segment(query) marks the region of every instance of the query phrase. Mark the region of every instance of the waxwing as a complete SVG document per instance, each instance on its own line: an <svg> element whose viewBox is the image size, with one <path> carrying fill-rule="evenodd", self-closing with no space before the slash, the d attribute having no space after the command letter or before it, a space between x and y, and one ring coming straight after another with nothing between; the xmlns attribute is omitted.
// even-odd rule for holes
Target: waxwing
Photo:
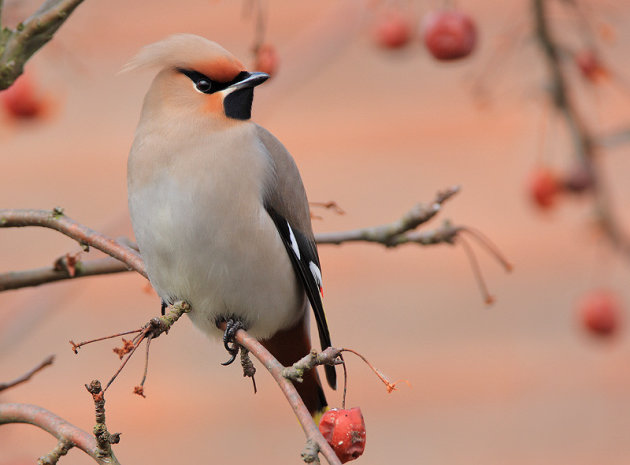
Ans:
<svg viewBox="0 0 630 465"><path fill-rule="evenodd" d="M226 321L229 333L241 326L262 342L283 365L290 365L310 351L308 302L314 311L322 349L331 345L322 302L322 281L318 254L312 230L308 201L299 172L291 155L273 135L250 119L254 88L269 78L265 73L247 72L241 62L216 43L195 35L177 34L145 47L124 69L152 67L160 69L146 95L128 162L128 199L134 233L152 285L165 305L182 299L191 305L190 319L208 336L226 336L216 325ZM311 370L296 387L310 412L316 417L326 409L326 400L316 371ZM336 387L335 367L325 366L327 379L332 389Z"/></svg>

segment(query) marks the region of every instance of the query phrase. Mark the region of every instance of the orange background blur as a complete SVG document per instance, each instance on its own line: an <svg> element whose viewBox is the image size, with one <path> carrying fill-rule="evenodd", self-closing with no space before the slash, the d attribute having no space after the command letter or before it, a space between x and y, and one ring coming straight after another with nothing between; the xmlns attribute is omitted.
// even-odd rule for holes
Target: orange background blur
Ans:
<svg viewBox="0 0 630 465"><path fill-rule="evenodd" d="M367 424L367 446L361 464L403 463L465 465L630 464L630 337L624 329L611 341L596 341L583 332L576 315L576 299L594 287L609 287L630 303L629 267L592 228L590 203L568 199L547 215L529 205L525 186L528 173L542 161L560 169L569 166L572 154L562 121L550 117L544 93L546 71L532 35L527 1L462 0L457 4L476 18L481 40L473 58L449 65L433 61L416 38L406 50L394 52L376 48L368 31L378 11L357 0L305 2L269 1L267 38L278 47L282 61L278 76L256 90L253 118L273 132L296 157L311 201L336 200L348 213L343 216L316 210L325 219L314 222L315 231L334 231L393 221L419 201L430 201L437 190L458 183L463 191L449 203L432 226L447 218L485 231L516 266L508 276L477 247L483 271L497 303L485 307L461 246L405 247L390 250L374 245L320 246L332 343L360 351L393 379L406 378L413 384L390 395L359 360L349 355L349 406L361 405ZM0 208L63 208L71 218L113 236L131 234L126 205L126 159L151 73L116 74L140 47L175 32L193 32L215 40L250 64L254 21L242 14L244 1L85 0L53 40L27 67L44 92L55 101L49 119L19 125L5 117L0 128ZM133 359L106 395L109 431L124 433L114 452L122 463L298 463L305 439L290 409L268 375L259 368L257 396L238 366L220 367L227 354L183 319L167 336L153 342L145 400L131 393L142 377L142 354ZM94 378L106 381L119 365L110 341L86 347L75 357L67 343L138 327L159 311L159 302L137 274L84 279L0 294L0 380L11 380L53 352L57 362L27 384L0 394L0 401L39 404L89 432L94 422L92 400L83 385ZM630 4L620 1L586 2L591 20L607 22L617 34L602 51L616 78L599 86L585 85L572 70L572 82L582 89L579 102L591 125L603 132L630 123L627 59L630 48ZM78 250L76 243L52 231L30 228L0 231L0 272L44 266L65 252ZM0 426L0 465L31 463L54 447L55 439L30 425ZM602 162L615 207L630 232L630 159L627 146L605 152ZM580 43L572 20L558 13L553 22L570 47ZM5 22L31 13L36 3L6 1ZM439 2L409 2L415 21ZM63 465L93 463L86 455L72 449ZM332 406L341 404L340 393L326 392Z"/></svg>

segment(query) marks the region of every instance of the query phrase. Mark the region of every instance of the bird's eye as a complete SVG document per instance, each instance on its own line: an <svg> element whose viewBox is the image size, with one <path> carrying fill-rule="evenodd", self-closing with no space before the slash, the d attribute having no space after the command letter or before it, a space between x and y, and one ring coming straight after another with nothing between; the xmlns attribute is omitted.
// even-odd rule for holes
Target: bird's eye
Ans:
<svg viewBox="0 0 630 465"><path fill-rule="evenodd" d="M196 87L200 92L205 93L209 92L211 88L212 87L210 82L204 79L199 80L195 83Z"/></svg>

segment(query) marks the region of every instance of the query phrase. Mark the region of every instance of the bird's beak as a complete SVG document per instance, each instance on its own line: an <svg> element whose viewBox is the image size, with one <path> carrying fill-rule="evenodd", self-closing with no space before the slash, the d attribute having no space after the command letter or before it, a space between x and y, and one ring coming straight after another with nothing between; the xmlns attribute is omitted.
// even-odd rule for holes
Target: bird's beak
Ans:
<svg viewBox="0 0 630 465"><path fill-rule="evenodd" d="M264 82L269 78L268 74L261 72L254 72L250 73L241 80L229 86L227 90L231 91L235 91L243 89L256 87Z"/></svg>

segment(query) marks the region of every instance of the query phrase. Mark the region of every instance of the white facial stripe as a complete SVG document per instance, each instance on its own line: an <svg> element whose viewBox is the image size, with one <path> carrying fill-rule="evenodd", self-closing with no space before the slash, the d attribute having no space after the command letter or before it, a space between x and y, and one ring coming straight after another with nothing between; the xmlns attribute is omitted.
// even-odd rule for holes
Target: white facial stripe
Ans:
<svg viewBox="0 0 630 465"><path fill-rule="evenodd" d="M289 223L287 221L288 230L289 228L290 238L290 245L298 259L301 259L300 251L293 231Z"/></svg>
<svg viewBox="0 0 630 465"><path fill-rule="evenodd" d="M309 268L320 290L323 288L322 279L321 273L320 270L315 263L311 261L310 263L309 261Z"/></svg>
<svg viewBox="0 0 630 465"><path fill-rule="evenodd" d="M216 92L220 94L224 97L224 98L235 90L237 90L233 87L228 87L224 89L221 89L223 90Z"/></svg>

